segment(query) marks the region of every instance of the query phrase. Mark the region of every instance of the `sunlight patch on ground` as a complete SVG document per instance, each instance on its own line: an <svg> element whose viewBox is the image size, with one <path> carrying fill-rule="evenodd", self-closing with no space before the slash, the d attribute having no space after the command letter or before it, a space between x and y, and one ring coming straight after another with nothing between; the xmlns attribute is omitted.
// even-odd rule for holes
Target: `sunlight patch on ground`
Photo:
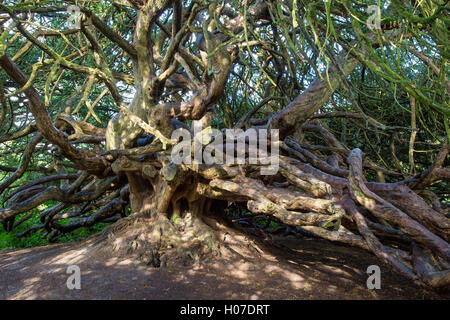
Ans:
<svg viewBox="0 0 450 320"><path fill-rule="evenodd" d="M82 261L85 257L89 251L87 248L82 248L84 249L79 249L70 251L60 255L55 256L55 257L47 262L47 264L65 264L70 265L78 263Z"/></svg>

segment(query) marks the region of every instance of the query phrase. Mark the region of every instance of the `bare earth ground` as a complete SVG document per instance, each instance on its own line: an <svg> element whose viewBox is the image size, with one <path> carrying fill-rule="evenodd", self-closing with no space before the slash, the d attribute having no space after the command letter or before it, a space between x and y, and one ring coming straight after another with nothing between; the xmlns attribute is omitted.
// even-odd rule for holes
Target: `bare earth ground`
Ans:
<svg viewBox="0 0 450 320"><path fill-rule="evenodd" d="M262 241L250 240L238 233L221 234L223 241L221 258L199 266L155 268L138 263L126 258L118 258L103 246L94 245L94 241L90 240L78 243L48 246L22 250L4 251L0 254L0 299L145 299L149 300L166 299L450 299L450 294L439 294L426 291L409 283L380 262L377 258L362 250L335 245L327 241L309 240L276 240L276 246L267 246ZM366 289L367 267L374 264L381 266L382 276L382 290L370 290ZM66 273L67 267L75 264L81 268L81 290L68 290L66 284L67 279L70 275Z"/></svg>

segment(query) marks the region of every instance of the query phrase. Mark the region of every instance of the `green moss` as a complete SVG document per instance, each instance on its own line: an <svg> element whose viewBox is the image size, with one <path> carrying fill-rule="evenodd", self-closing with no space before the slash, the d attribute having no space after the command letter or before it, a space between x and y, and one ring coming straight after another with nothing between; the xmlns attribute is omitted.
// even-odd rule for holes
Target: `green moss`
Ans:
<svg viewBox="0 0 450 320"><path fill-rule="evenodd" d="M282 224L272 221L271 221L269 225L270 227L275 228L281 226Z"/></svg>

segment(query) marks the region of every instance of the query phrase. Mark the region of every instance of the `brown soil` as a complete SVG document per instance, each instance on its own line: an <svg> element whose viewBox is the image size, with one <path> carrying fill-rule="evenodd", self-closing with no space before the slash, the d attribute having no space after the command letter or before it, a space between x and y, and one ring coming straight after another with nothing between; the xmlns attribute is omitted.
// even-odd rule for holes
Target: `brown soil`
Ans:
<svg viewBox="0 0 450 320"><path fill-rule="evenodd" d="M419 288L392 271L374 256L362 250L336 245L324 240L277 239L268 243L227 229L217 230L222 241L221 258L195 266L185 266L154 268L139 263L129 258L119 258L106 246L98 246L92 238L79 243L48 246L22 250L6 251L0 253L0 299L145 299L149 300L166 299L450 299L450 294L439 294ZM367 276L366 271L369 265L379 265L382 272L382 290L367 290L366 285ZM81 270L81 290L69 290L66 286L68 275L66 271L69 265L78 265Z"/></svg>

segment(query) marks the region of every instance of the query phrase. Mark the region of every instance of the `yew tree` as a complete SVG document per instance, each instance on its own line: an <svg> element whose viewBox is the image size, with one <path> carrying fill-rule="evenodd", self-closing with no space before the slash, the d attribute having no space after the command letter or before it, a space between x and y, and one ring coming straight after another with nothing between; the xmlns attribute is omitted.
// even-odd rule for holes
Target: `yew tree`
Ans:
<svg viewBox="0 0 450 320"><path fill-rule="evenodd" d="M74 230L99 223L113 223L104 232L110 235L133 227L133 231L112 244L156 266L209 257L219 260L221 242L211 224L230 215L241 215L252 231L266 237L275 230L270 221L290 232L320 238L370 251L405 277L423 286L442 287L450 285L449 152L449 102L450 83L447 79L449 52L449 7L446 0L405 1L345 0L119 0L97 1L5 0L0 3L0 104L0 168L2 172L0 221L6 231L12 231L38 212L40 220L19 236L27 236L38 231L52 240ZM256 130L259 135L278 132L270 137L279 146L279 170L270 176L260 174L268 162L223 164L174 163L171 154L178 141L171 134L179 128L191 131L200 120L204 128ZM217 135L206 134L207 142L215 141Z"/></svg>

